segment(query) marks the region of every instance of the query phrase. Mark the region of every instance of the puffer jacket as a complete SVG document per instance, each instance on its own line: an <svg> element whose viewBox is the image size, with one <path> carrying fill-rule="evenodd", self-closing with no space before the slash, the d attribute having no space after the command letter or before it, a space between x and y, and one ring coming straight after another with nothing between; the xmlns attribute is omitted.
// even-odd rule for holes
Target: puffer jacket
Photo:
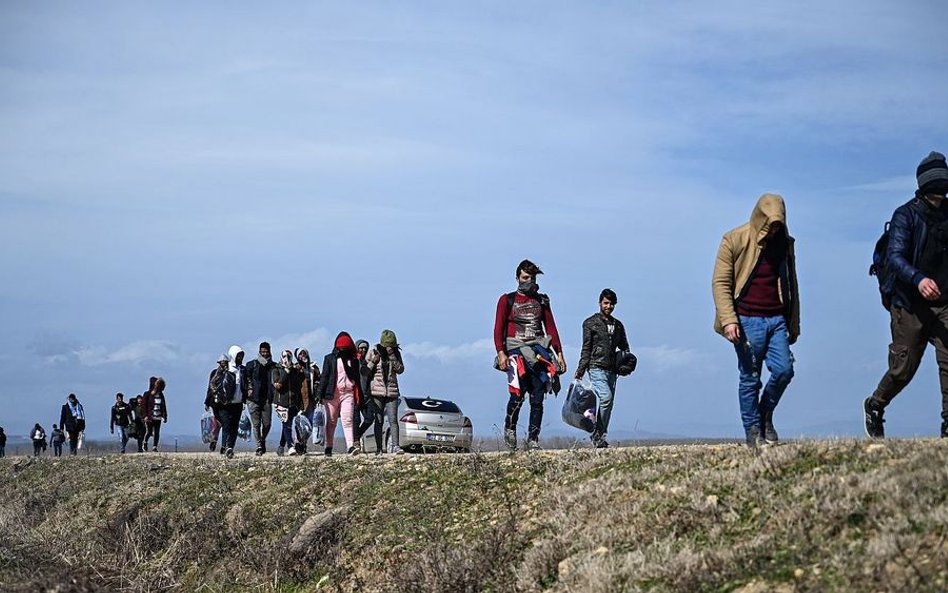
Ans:
<svg viewBox="0 0 948 593"><path fill-rule="evenodd" d="M786 319L789 339L792 344L800 334L800 310L798 284L795 263L794 240L790 235L786 220L786 210L783 198L775 194L763 194L755 206L749 222L725 234L718 250L712 281L712 294L715 306L714 330L724 336L724 326L739 323L736 305L748 287L761 256L771 224L779 221L787 234L787 257L780 269L779 293L786 308Z"/></svg>
<svg viewBox="0 0 948 593"><path fill-rule="evenodd" d="M384 399L395 399L400 397L400 393L397 375L404 373L404 364L399 351L395 348L387 349L378 344L367 355L366 369L371 381L369 391L372 397Z"/></svg>
<svg viewBox="0 0 948 593"><path fill-rule="evenodd" d="M582 325L583 333L583 342L580 359L576 371L577 376L582 376L591 367L604 369L612 372L616 372L616 350L629 351L629 345L623 323L613 316L611 320L615 326L613 334L609 333L605 316L601 313L596 313L585 320Z"/></svg>
<svg viewBox="0 0 948 593"><path fill-rule="evenodd" d="M887 248L887 268L890 273L887 285L882 287L882 291L892 296L891 305L908 311L912 311L912 305L922 301L917 286L926 276L917 268L928 236L928 224L925 217L925 210L930 208L922 197L915 197L896 209L891 220L889 230L889 242Z"/></svg>

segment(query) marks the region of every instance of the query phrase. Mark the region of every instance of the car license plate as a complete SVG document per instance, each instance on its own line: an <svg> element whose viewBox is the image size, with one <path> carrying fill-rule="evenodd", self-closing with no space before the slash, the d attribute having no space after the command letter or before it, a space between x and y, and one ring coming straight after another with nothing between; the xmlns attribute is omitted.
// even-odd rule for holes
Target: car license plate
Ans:
<svg viewBox="0 0 948 593"><path fill-rule="evenodd" d="M453 435L433 434L427 434L427 440L437 442L451 442L455 440L455 438Z"/></svg>

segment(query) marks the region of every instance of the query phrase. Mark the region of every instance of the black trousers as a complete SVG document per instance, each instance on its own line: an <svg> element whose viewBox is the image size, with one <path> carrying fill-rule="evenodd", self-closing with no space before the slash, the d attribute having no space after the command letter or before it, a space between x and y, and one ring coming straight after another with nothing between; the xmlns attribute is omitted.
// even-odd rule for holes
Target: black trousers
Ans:
<svg viewBox="0 0 948 593"><path fill-rule="evenodd" d="M148 421L146 422L147 428L145 439L145 446L147 446L149 439L154 435L154 447L157 447L159 443L162 419Z"/></svg>
<svg viewBox="0 0 948 593"><path fill-rule="evenodd" d="M221 441L220 445L222 450L234 448L236 443L238 430L243 408L241 403L224 405L220 407L217 412L219 420L221 424L221 431L220 435Z"/></svg>

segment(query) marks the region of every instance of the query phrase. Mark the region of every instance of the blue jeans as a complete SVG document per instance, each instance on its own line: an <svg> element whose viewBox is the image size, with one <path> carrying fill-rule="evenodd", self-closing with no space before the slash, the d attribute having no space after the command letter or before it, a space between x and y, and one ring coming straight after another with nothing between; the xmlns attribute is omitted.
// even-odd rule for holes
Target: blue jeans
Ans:
<svg viewBox="0 0 948 593"><path fill-rule="evenodd" d="M128 434L127 427L121 426L116 426L119 432L121 446L120 450L122 454L126 452L126 446L128 442L129 438Z"/></svg>
<svg viewBox="0 0 948 593"><path fill-rule="evenodd" d="M598 400L598 408L595 431L593 434L601 437L607 434L611 417L616 386L617 378L617 373L598 368L592 367L588 369L588 373L593 389L596 393Z"/></svg>
<svg viewBox="0 0 948 593"><path fill-rule="evenodd" d="M786 322L783 316L763 317L739 316L743 340L735 345L740 375L738 395L742 419L745 430L755 426L760 427L762 417L773 412L794 375L792 355L790 351ZM764 361L771 375L761 396L762 383L760 377Z"/></svg>

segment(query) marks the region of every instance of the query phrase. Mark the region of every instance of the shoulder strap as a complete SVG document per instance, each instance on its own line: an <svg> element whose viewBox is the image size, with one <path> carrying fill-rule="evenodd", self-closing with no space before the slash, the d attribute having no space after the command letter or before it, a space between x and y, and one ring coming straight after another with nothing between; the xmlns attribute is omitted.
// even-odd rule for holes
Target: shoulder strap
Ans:
<svg viewBox="0 0 948 593"><path fill-rule="evenodd" d="M506 298L507 307L506 308L506 317L505 315L506 320L509 320L515 300L517 292L510 292L512 293L507 293Z"/></svg>

